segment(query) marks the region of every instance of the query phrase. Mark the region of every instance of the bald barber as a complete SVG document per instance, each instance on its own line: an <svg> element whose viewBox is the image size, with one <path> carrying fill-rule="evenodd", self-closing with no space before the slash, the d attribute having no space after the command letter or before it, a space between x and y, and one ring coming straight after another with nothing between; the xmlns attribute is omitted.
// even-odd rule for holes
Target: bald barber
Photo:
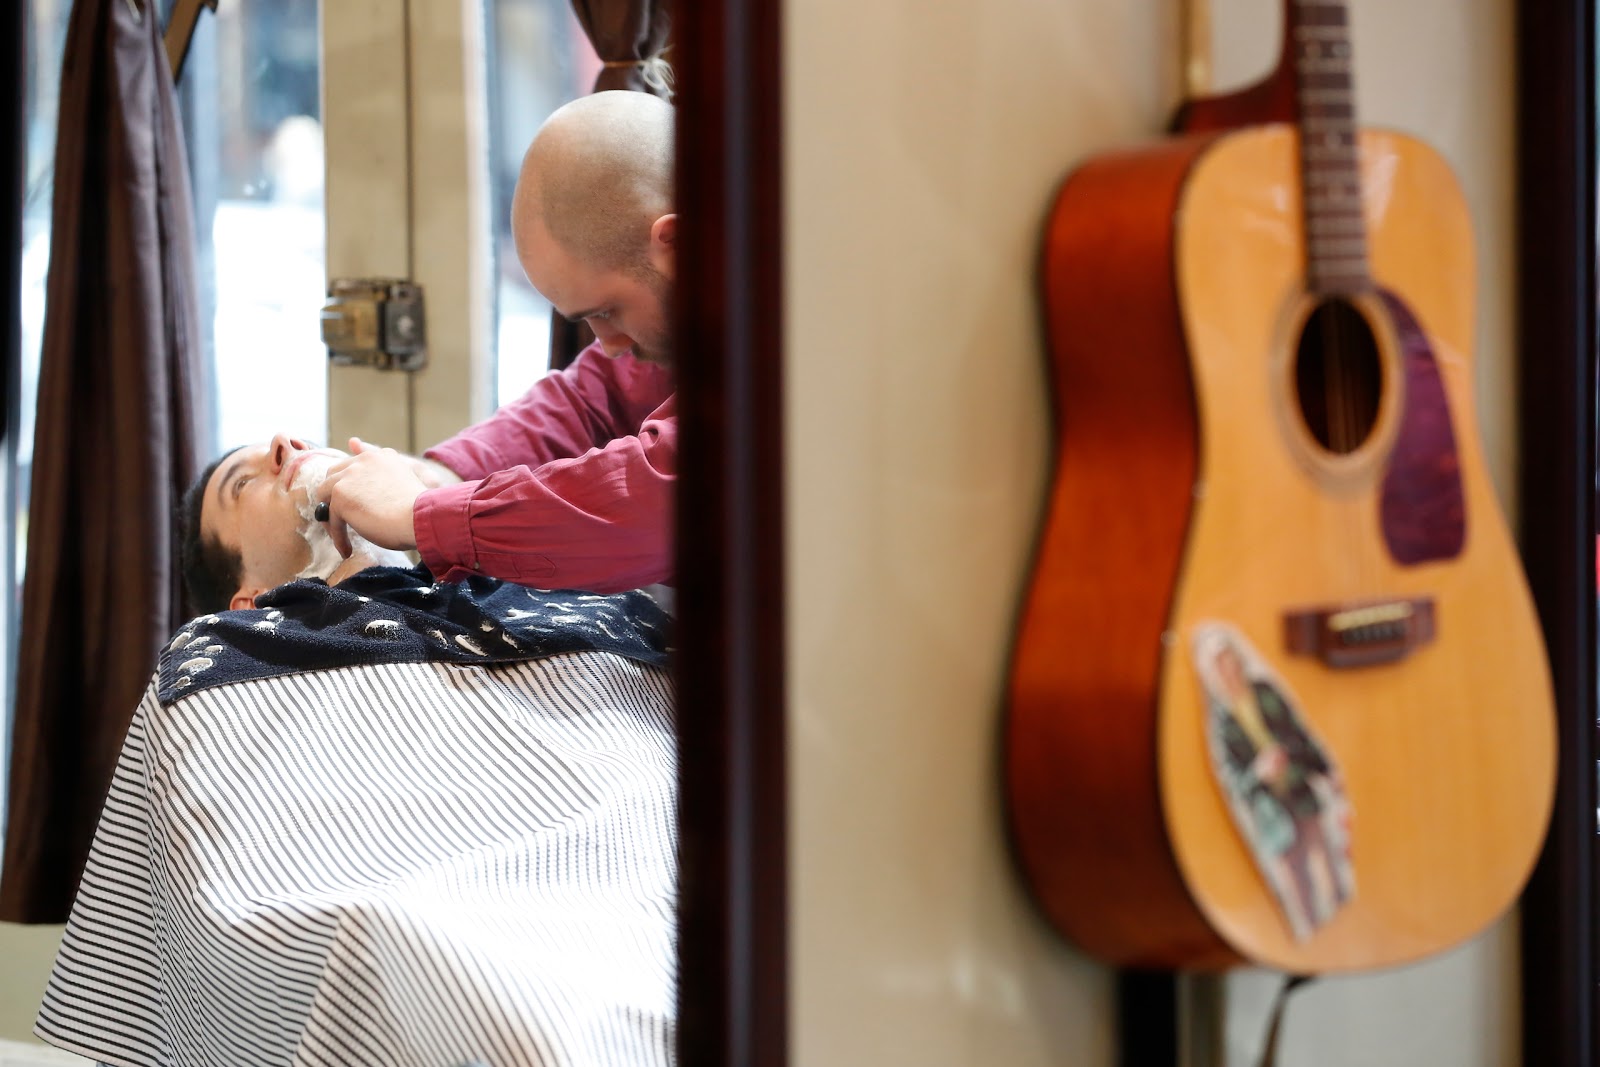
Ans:
<svg viewBox="0 0 1600 1067"><path fill-rule="evenodd" d="M524 396L418 458L351 439L351 457L332 468L316 493L336 545L348 555L347 527L386 549L416 550L435 577L450 582L478 573L541 588L575 588L609 593L672 580L671 513L677 446L670 309L676 233L672 191L673 108L645 93L618 91L585 96L561 108L544 123L525 155L513 197L512 230L519 261L532 285L567 319L588 322L597 339L567 369L541 377Z"/></svg>

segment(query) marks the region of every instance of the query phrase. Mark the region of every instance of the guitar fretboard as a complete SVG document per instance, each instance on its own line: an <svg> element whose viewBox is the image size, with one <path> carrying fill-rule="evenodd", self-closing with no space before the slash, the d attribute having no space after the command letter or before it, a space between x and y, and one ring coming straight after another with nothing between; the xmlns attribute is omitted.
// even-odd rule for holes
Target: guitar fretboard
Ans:
<svg viewBox="0 0 1600 1067"><path fill-rule="evenodd" d="M1290 35L1295 66L1308 282L1311 292L1321 295L1350 294L1370 288L1360 176L1348 22L1344 0L1292 0Z"/></svg>

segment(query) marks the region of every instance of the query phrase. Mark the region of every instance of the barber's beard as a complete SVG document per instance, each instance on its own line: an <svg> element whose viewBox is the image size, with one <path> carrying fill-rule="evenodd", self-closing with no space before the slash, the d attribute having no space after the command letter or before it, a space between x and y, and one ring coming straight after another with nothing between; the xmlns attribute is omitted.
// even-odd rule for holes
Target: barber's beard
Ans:
<svg viewBox="0 0 1600 1067"><path fill-rule="evenodd" d="M302 520L299 531L311 550L310 562L296 575L296 579L317 578L326 581L345 562L329 533L327 524L314 519L313 494L325 478L333 459L315 456L302 463L290 488L297 510ZM409 568L413 562L404 553L377 546L352 530L348 530L353 555L364 555L375 565L404 567Z"/></svg>
<svg viewBox="0 0 1600 1067"><path fill-rule="evenodd" d="M647 260L638 265L634 272L651 290L658 307L657 319L663 326L663 331L651 337L634 337L634 355L640 359L667 364L672 364L674 347L671 324L673 316L672 300L673 293L671 280Z"/></svg>

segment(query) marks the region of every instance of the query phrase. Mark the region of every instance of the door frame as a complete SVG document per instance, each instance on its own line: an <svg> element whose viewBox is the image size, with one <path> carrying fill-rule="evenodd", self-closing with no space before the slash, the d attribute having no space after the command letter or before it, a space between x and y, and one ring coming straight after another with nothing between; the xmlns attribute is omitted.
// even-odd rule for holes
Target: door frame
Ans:
<svg viewBox="0 0 1600 1067"><path fill-rule="evenodd" d="M428 365L416 372L329 365L327 442L342 449L351 435L413 454L490 414L494 283L490 231L483 3L479 0L324 0L319 5L325 172L326 278L401 278L422 285L426 299Z"/></svg>

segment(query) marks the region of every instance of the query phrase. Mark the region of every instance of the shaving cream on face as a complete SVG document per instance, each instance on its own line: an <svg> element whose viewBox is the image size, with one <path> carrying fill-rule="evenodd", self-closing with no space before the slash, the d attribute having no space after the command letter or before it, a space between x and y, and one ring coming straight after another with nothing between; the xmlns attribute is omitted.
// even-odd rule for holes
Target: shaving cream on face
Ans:
<svg viewBox="0 0 1600 1067"><path fill-rule="evenodd" d="M324 480L331 465L340 457L315 453L303 461L289 489L302 522L299 531L311 550L310 562L294 578L319 578L325 581L345 562L328 531L326 523L316 521L313 515L313 494ZM366 555L374 565L410 567L413 562L404 553L377 546L352 530L348 530L353 554Z"/></svg>

